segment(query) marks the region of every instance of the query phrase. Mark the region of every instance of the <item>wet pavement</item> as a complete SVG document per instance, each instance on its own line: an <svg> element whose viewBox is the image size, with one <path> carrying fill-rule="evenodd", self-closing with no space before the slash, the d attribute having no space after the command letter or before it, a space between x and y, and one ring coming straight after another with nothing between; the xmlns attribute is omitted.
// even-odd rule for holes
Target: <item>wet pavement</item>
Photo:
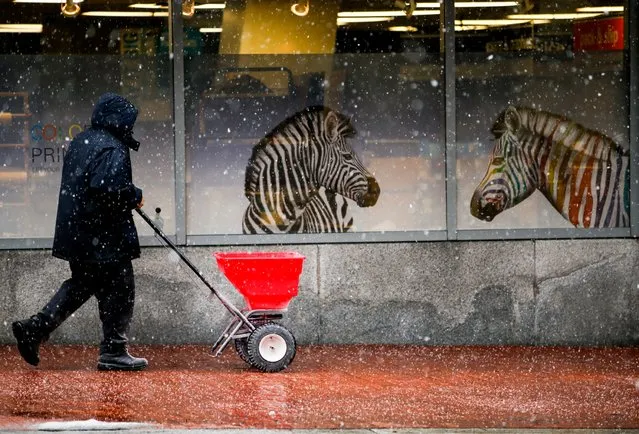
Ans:
<svg viewBox="0 0 639 434"><path fill-rule="evenodd" d="M639 429L639 348L471 347L388 346L384 345L300 346L292 366L279 373L261 373L252 369L230 348L219 358L212 357L208 346L133 346L131 353L149 358L150 368L142 372L100 372L96 370L97 347L44 345L41 351L42 364L36 369L23 362L14 347L0 345L0 430L36 429L41 423L95 420L99 423L141 423L154 429L246 429L321 430L336 429L363 430L436 428L441 429L572 429Z"/></svg>

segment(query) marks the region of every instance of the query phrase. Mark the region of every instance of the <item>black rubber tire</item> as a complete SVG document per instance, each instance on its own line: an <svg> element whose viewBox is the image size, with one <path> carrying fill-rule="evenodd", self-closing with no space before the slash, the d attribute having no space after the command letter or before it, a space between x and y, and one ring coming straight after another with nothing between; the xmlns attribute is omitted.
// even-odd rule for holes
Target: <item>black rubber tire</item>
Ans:
<svg viewBox="0 0 639 434"><path fill-rule="evenodd" d="M245 362L249 364L250 364L248 353L248 338L243 338L239 339L234 339L234 343L236 351L241 359Z"/></svg>
<svg viewBox="0 0 639 434"><path fill-rule="evenodd" d="M250 365L263 372L278 372L288 367L295 357L296 351L296 344L295 339L292 333L282 325L274 323L269 323L257 327L249 336L247 340L248 360Z"/></svg>
<svg viewBox="0 0 639 434"><path fill-rule="evenodd" d="M249 360L248 351L248 337L238 339L234 339L234 344L236 351L241 359L246 363L251 364ZM250 320L256 328L264 324L268 323L268 320L260 318L251 318Z"/></svg>

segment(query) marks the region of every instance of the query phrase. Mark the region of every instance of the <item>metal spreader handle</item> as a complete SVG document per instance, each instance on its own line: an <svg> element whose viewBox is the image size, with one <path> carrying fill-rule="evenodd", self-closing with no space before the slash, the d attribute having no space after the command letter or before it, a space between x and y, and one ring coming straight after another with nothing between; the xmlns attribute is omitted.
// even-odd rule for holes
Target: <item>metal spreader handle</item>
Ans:
<svg viewBox="0 0 639 434"><path fill-rule="evenodd" d="M136 210L140 216L144 219L155 232L166 244L170 246L173 251L181 258L194 273L196 273L207 286L212 291L217 294L217 291L213 287L204 277L197 267L188 259L168 237L156 223L140 208L136 208ZM160 207L155 209L158 216L161 211Z"/></svg>
<svg viewBox="0 0 639 434"><path fill-rule="evenodd" d="M248 320L245 315L220 293L216 290L200 271L178 248L167 236L157 224L140 208L136 208L137 213L145 220L154 231L188 266L201 280L230 312L237 317L253 331L254 327ZM161 210L158 206L155 210L158 217Z"/></svg>

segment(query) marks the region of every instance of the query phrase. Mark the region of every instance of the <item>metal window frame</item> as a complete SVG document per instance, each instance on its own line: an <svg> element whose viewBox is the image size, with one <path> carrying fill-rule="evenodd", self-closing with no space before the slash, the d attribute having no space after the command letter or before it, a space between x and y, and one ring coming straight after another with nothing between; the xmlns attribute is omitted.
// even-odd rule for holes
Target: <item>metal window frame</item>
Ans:
<svg viewBox="0 0 639 434"><path fill-rule="evenodd" d="M183 245L187 243L186 234L186 137L185 112L184 67L184 37L182 11L182 0L169 0L169 53L172 66L173 108L174 149L175 157L174 165L175 169L174 177L175 183L175 227L176 231L174 239L176 244Z"/></svg>
<svg viewBox="0 0 639 434"><path fill-rule="evenodd" d="M454 21L455 17L454 0L444 0L441 15L441 53L444 66L445 96L442 108L445 112L443 135L445 139L446 187L446 229L381 232L357 232L341 234L289 234L285 235L195 234L189 235L187 231L186 206L186 141L184 75L184 36L181 9L182 0L170 0L169 5L169 30L172 84L173 88L172 95L175 167L175 205L176 233L170 237L180 246L230 245L318 244L449 241L590 238L639 238L639 4L626 0L625 33L626 46L624 60L629 90L628 114L629 130L631 190L631 227L602 229L552 228L473 230L459 229L457 225L456 132L455 88L456 84L456 63ZM53 238L11 238L0 240L0 250L27 249L51 249ZM158 246L158 242L153 236L141 236L140 241L142 246Z"/></svg>
<svg viewBox="0 0 639 434"><path fill-rule="evenodd" d="M627 74L629 105L628 115L629 125L630 167L630 180L631 184L630 197L630 216L631 220L630 229L630 236L639 238L639 100L639 19L639 5L636 1L630 0L626 0L625 5L625 40L627 43L625 62Z"/></svg>

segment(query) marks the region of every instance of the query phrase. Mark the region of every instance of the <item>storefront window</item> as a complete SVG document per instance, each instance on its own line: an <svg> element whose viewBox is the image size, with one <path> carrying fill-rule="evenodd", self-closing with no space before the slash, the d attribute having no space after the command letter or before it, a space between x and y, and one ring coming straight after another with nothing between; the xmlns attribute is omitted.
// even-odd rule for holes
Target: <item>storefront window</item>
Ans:
<svg viewBox="0 0 639 434"><path fill-rule="evenodd" d="M275 1L226 1L224 9L199 11L185 21L185 58L187 157L187 231L190 235L259 233L423 231L445 229L445 179L443 127L443 70L439 49L439 9L407 17L405 12L383 2L363 10L355 2L298 2L302 10L309 6L308 14L295 14L290 5ZM313 152L331 156L314 165ZM347 153L334 152L343 140L348 144ZM297 151L304 146L318 150L305 152ZM359 187L359 194L345 179Z"/></svg>
<svg viewBox="0 0 639 434"><path fill-rule="evenodd" d="M550 2L504 2L500 7L456 8L457 79L456 83L458 206L458 225L460 229L569 228L578 227L629 227L628 85L624 68L624 6L590 8L592 2L563 0Z"/></svg>
<svg viewBox="0 0 639 434"><path fill-rule="evenodd" d="M628 49L627 0L605 5L580 0L528 1L415 2L340 0L183 0L179 1L97 0L14 0L0 4L0 166L0 232L10 248L20 248L20 240L50 239L53 235L60 177L65 150L72 138L88 126L94 102L108 90L130 98L140 110L135 132L143 147L132 155L134 182L143 189L148 212L161 207L165 233L178 235L178 243L271 242L241 235L307 233L362 233L361 241L412 240L481 238L513 229L544 229L549 236L579 228L631 228L630 157L631 136L629 67L636 64ZM452 17L441 10L444 5L455 5L455 64L446 63ZM177 31L169 31L169 3L180 8L173 16ZM307 238L358 241L360 236ZM600 231L604 236L624 236L624 230ZM154 234L146 224L137 225L142 236Z"/></svg>
<svg viewBox="0 0 639 434"><path fill-rule="evenodd" d="M153 11L144 13L121 2L79 2L79 14L67 17L61 14L61 3L24 3L17 1L0 5L6 24L0 25L0 213L2 238L45 238L53 236L61 170L66 148L73 137L89 126L93 107L99 95L107 91L119 93L134 102L140 111L133 135L142 143L139 153L132 152L134 182L143 189L146 205L163 207L169 233L173 232L174 199L174 153L173 149L170 66L168 51L166 12L155 17ZM141 234L148 231L143 225L139 225Z"/></svg>

